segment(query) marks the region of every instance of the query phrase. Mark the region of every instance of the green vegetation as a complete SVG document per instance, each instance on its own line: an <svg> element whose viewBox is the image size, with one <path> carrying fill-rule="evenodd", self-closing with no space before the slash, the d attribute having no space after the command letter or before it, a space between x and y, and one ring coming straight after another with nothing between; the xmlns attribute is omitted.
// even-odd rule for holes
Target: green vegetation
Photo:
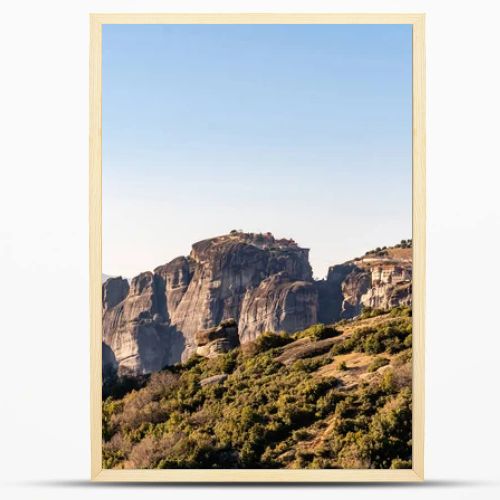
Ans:
<svg viewBox="0 0 500 500"><path fill-rule="evenodd" d="M339 333L334 326L329 326L322 324L316 324L302 331L295 333L292 338L295 339L306 338L310 338L316 340L321 340L339 335Z"/></svg>
<svg viewBox="0 0 500 500"><path fill-rule="evenodd" d="M374 308L368 307L363 307L360 315L360 319L364 319L376 317L381 315L385 313L385 311L381 309Z"/></svg>
<svg viewBox="0 0 500 500"><path fill-rule="evenodd" d="M383 257L388 255L387 248L388 247L377 247L376 249L368 251L363 255L366 257Z"/></svg>
<svg viewBox="0 0 500 500"><path fill-rule="evenodd" d="M401 242L399 244L395 245L395 248L412 248L412 239L408 239L404 240L401 240Z"/></svg>
<svg viewBox="0 0 500 500"><path fill-rule="evenodd" d="M103 404L103 467L111 468L411 468L411 317L406 310L395 314L390 313L333 326L315 325L292 336L269 333L261 335L255 342L212 359L193 357L185 365L177 365L133 384L118 384L119 390L109 390ZM277 360L296 346L314 346L318 341L327 348L318 355L299 354L286 365ZM367 360L363 378L354 368L347 369L345 361L334 359L340 355L357 356ZM222 373L229 374L223 382L200 386L200 380Z"/></svg>
<svg viewBox="0 0 500 500"><path fill-rule="evenodd" d="M412 248L412 239L403 239L397 244L392 247L382 246L384 247L378 247L369 251L365 252L364 257L385 257L389 255L389 251L393 248L401 248L403 249Z"/></svg>
<svg viewBox="0 0 500 500"><path fill-rule="evenodd" d="M384 357L376 357L371 363L368 367L368 372L372 373L376 371L383 366L385 366L389 364L390 363L389 359L388 359Z"/></svg>

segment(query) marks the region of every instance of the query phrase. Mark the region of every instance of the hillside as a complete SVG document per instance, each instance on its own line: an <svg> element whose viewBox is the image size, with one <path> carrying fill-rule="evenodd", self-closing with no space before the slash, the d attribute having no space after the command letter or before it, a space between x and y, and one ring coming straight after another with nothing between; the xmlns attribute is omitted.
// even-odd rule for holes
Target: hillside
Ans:
<svg viewBox="0 0 500 500"><path fill-rule="evenodd" d="M194 355L186 362L152 374L129 379L123 378L116 384L106 388L103 406L103 466L107 468L411 468L411 308L399 307L386 312L368 309L356 320L345 320L327 326L319 324L293 334L265 333L254 340L209 358ZM206 339L234 326L205 331Z"/></svg>

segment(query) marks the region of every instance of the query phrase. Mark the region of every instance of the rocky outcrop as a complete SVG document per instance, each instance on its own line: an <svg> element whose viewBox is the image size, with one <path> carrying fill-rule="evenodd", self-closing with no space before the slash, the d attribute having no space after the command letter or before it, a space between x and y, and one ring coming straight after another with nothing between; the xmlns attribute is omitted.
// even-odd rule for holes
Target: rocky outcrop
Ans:
<svg viewBox="0 0 500 500"><path fill-rule="evenodd" d="M102 342L102 379L104 384L108 383L108 382L113 380L116 376L118 368L118 364L116 359L112 350L106 343Z"/></svg>
<svg viewBox="0 0 500 500"><path fill-rule="evenodd" d="M103 352L103 361L110 365L108 359L113 359L119 375L134 375L148 373L159 370L165 366L177 362L184 348L184 337L169 324L164 295L164 283L161 277L150 272L146 272L139 275L132 280L127 296L117 304L112 301L103 302L103 342L106 346ZM103 286L103 296L117 297L112 289L116 287L116 278L106 282Z"/></svg>
<svg viewBox="0 0 500 500"><path fill-rule="evenodd" d="M410 281L406 283L391 284L375 286L369 289L361 298L361 304L365 307L367 307L385 310L400 306L412 306L412 285Z"/></svg>
<svg viewBox="0 0 500 500"><path fill-rule="evenodd" d="M308 250L303 249L292 243L279 243L273 238L259 240L259 235L251 235L239 233L235 235L227 235L195 243L187 260L177 266L176 271L184 277L189 276L189 283L182 282L180 299L176 298L174 307L169 304L170 322L185 336L187 347L183 357L187 358L191 353L190 346L194 344L193 337L198 331L216 326L222 321L229 318L240 318L243 301L247 292L256 288L267 278L281 272L286 272L288 282L312 280L312 273L308 260ZM167 297L172 292L167 289Z"/></svg>
<svg viewBox="0 0 500 500"><path fill-rule="evenodd" d="M105 283L107 284L103 288L102 300L104 309L107 310L111 309L119 303L123 301L128 294L129 290L129 285L127 280L120 277L113 278L109 278Z"/></svg>
<svg viewBox="0 0 500 500"><path fill-rule="evenodd" d="M235 232L195 243L189 256L177 258L151 272L142 273L131 281L130 289L126 290L126 281L116 277L103 284L103 340L115 357L119 373L140 374L158 370L163 366L187 359L198 350L209 356L233 347L234 339L226 326L226 337L213 339L208 343L199 345L199 332L207 331L232 318L237 322L242 342L254 338L266 330L291 332L309 325L317 321L317 292L313 284L311 268L308 259L308 250L300 247L292 240L274 238L270 233L262 234Z"/></svg>
<svg viewBox="0 0 500 500"><path fill-rule="evenodd" d="M342 288L342 284L346 280L347 276L357 269L352 263L346 263L344 264L336 265L329 268L328 274L326 280L320 280L316 282L316 287L318 291L318 321L324 324L328 324L337 321L342 318L344 295Z"/></svg>
<svg viewBox="0 0 500 500"><path fill-rule="evenodd" d="M356 267L354 265L354 268L346 277L341 286L343 300L341 310L341 317L348 318L354 317L360 314L363 306L365 305L363 297L372 287L372 284L370 272Z"/></svg>
<svg viewBox="0 0 500 500"><path fill-rule="evenodd" d="M166 307L171 316L176 311L189 286L194 272L195 264L190 258L181 256L162 266L157 267L154 272L160 276L164 282L164 293L166 301Z"/></svg>
<svg viewBox="0 0 500 500"><path fill-rule="evenodd" d="M252 341L266 331L275 332L283 331L287 333L291 333L305 328L317 322L318 296L317 290L313 283L308 281L292 281L286 272L281 272L263 280L258 287L250 289L245 294L242 305L239 322L240 341L244 343Z"/></svg>
<svg viewBox="0 0 500 500"><path fill-rule="evenodd" d="M334 322L341 319L352 318L360 314L363 308L389 309L400 306L411 306L412 302L412 270L411 249L404 253L404 258L394 258L389 252L393 249L388 249L381 255L372 256L372 251L364 257L340 265L332 266L329 270L326 280L317 282L319 297L319 320L324 323Z"/></svg>
<svg viewBox="0 0 500 500"><path fill-rule="evenodd" d="M197 332L194 337L194 348L197 355L208 358L216 357L220 354L225 353L241 345L238 333L237 322L232 318L222 322L219 326Z"/></svg>

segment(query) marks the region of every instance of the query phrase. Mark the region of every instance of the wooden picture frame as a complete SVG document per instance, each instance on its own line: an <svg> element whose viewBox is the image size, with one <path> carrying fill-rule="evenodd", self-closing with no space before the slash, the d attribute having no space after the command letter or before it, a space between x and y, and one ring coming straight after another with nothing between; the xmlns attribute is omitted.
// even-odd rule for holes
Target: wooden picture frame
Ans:
<svg viewBox="0 0 500 500"><path fill-rule="evenodd" d="M424 351L425 287L425 83L424 14L272 14L91 14L90 23L90 253L91 429L91 477L93 481L207 482L362 482L422 481L424 477ZM107 24L199 24L411 24L413 31L413 296L413 468L397 470L346 470L270 469L260 470L238 469L221 469L117 470L110 470L102 468L101 431L101 395L102 375L101 371L102 313L101 266L102 225L101 218L102 196L101 175L101 152L102 120L101 101L102 25Z"/></svg>

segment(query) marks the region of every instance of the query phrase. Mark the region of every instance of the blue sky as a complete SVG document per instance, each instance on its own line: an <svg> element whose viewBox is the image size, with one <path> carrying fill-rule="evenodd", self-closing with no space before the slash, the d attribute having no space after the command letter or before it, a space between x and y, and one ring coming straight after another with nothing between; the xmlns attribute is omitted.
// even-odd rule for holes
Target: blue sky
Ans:
<svg viewBox="0 0 500 500"><path fill-rule="evenodd" d="M315 276L323 278L329 266L355 257L374 247L392 244L411 236L411 25L105 25L103 29L103 273L130 277L189 252L193 242L236 229L257 232L271 231L278 237L292 237L302 246L308 247Z"/></svg>

